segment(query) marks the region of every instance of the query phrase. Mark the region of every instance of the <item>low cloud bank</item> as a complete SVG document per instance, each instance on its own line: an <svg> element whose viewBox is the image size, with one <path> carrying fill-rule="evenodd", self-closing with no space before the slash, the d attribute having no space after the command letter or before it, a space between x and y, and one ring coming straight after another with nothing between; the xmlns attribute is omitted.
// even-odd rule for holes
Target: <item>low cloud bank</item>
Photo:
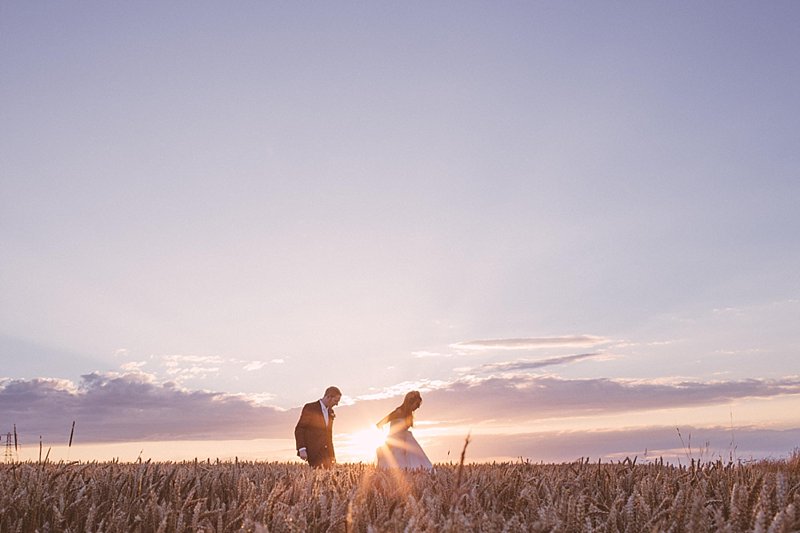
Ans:
<svg viewBox="0 0 800 533"><path fill-rule="evenodd" d="M615 380L607 378L583 379L565 379L549 376L510 375L485 377L467 376L451 381L422 381L388 389L392 394L372 394L341 410L343 422L345 410L355 418L378 419L386 413L382 412L401 403L403 393L416 388L422 392L425 418L441 421L443 425L479 424L488 422L523 426L548 419L581 416L605 415L643 411L718 405L749 398L771 398L800 394L800 379L788 378L777 380L753 379L734 381L679 381L670 383L642 380Z"/></svg>
<svg viewBox="0 0 800 533"><path fill-rule="evenodd" d="M468 419L474 421L488 420L533 421L554 417L604 414L720 404L743 398L767 398L800 393L800 379L790 378L776 380L756 379L711 382L681 381L673 383L639 380L615 380L606 378L584 379L563 379L551 376L522 376L459 379L427 392L424 397L431 412L437 412L436 419Z"/></svg>
<svg viewBox="0 0 800 533"><path fill-rule="evenodd" d="M0 431L10 431L14 423L26 445L38 440L39 435L48 442L67 442L71 421L76 420L75 442L105 442L163 440L221 440L266 438L291 439L299 410L283 410L265 405L263 396L236 395L209 391L183 389L172 382L158 382L152 375L134 371L126 373L88 374L78 384L58 379L0 380ZM720 404L744 398L768 398L800 394L799 378L706 382L683 381L672 383L602 379L567 380L549 376L524 376L487 377L464 377L452 381L422 382L423 404L421 420L435 421L438 429L481 426L488 434L492 424L518 427L521 433L547 418L610 414ZM661 431L651 430L482 436L476 436L472 452L481 457L527 457L551 461L556 456L608 456L621 453L642 453L646 450L679 448L674 427ZM391 394L362 398L337 408L337 432L346 433L369 427L399 403L408 386ZM760 456L790 451L799 441L798 434L752 428L735 432L739 454L756 453ZM731 440L729 431L709 430L717 450ZM460 449L459 443L443 436L429 445L440 456L445 445ZM694 434L693 443L697 449L709 438Z"/></svg>
<svg viewBox="0 0 800 533"><path fill-rule="evenodd" d="M661 460L674 464L687 464L692 460L733 462L767 458L784 459L797 447L800 440L800 428L777 430L754 428L722 428L682 427L680 437L675 427L651 427L646 428L598 431L532 433L513 435L487 434L473 435L467 449L466 457L468 461L482 462L494 460L500 461L569 462L584 458L594 461L618 461L637 458L639 462ZM428 453L440 461L457 461L464 444L464 437L447 436L423 443Z"/></svg>
<svg viewBox="0 0 800 533"><path fill-rule="evenodd" d="M292 432L294 414L258 404L256 400L243 396L214 392L182 389L171 382L159 383L151 375L138 372L120 374L106 374L94 373L83 376L78 386L68 381L51 379L7 380L0 382L0 403L3 407L0 421L10 429L15 423L18 433L28 440L41 438L51 441L67 440L72 420L76 421L76 441L95 442L183 439L220 439L253 438L266 435L287 438Z"/></svg>

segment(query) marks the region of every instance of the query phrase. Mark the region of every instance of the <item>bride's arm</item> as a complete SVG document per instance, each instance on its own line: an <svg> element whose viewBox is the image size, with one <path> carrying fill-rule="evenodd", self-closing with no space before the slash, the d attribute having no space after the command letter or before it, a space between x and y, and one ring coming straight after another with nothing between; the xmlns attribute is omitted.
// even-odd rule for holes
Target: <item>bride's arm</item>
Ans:
<svg viewBox="0 0 800 533"><path fill-rule="evenodd" d="M380 429L383 426L389 421L389 415L388 415L383 418L377 423L376 422L376 427Z"/></svg>

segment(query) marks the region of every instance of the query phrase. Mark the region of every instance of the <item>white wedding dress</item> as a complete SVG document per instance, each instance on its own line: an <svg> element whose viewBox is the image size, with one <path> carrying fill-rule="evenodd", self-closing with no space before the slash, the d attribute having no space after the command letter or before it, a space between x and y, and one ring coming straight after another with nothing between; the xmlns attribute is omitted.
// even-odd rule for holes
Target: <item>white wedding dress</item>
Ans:
<svg viewBox="0 0 800 533"><path fill-rule="evenodd" d="M377 449L377 467L382 468L398 468L408 470L420 469L431 471L433 465L411 432L404 418L398 418L389 421L390 427L389 434L384 445Z"/></svg>

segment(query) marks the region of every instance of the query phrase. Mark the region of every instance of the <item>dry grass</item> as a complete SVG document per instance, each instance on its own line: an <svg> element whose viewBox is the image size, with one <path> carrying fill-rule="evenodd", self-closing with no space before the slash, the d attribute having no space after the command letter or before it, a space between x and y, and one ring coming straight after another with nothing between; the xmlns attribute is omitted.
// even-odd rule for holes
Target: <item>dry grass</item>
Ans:
<svg viewBox="0 0 800 533"><path fill-rule="evenodd" d="M437 465L434 473L391 473L365 465L340 465L330 471L316 471L300 464L236 462L209 463L16 463L0 465L0 532L62 531L66 532L281 531L597 531L601 532L666 531L676 532L739 531L787 532L800 530L800 472L795 455L790 460L731 465L719 462L682 467L630 462L604 464L584 462L556 465L517 463L474 465Z"/></svg>

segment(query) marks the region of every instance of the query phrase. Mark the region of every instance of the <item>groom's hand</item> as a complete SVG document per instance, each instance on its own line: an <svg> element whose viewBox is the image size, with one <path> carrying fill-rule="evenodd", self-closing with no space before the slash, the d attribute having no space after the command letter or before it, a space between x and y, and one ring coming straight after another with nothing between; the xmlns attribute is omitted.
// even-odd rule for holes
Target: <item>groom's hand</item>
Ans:
<svg viewBox="0 0 800 533"><path fill-rule="evenodd" d="M307 452L305 448L301 448L303 449L298 450L298 455L302 460L307 461L308 461L308 457Z"/></svg>

